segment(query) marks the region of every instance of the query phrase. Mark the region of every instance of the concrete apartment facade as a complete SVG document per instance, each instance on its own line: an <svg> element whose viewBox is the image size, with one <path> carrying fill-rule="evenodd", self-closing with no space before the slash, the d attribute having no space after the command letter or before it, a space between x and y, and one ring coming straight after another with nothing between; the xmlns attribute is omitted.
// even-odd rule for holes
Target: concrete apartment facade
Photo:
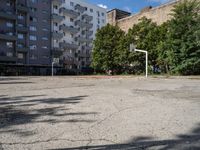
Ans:
<svg viewBox="0 0 200 150"><path fill-rule="evenodd" d="M121 11L123 10L114 9L110 11L107 12L107 23L111 24L112 25L116 25L120 27L123 31L128 32L129 29L133 27L134 24L137 24L142 17L147 17L148 19L152 19L152 21L157 23L159 25L171 19L171 15L170 14L173 8L177 3L181 1L182 0L174 0L170 2L154 8L150 7L147 7L141 10L139 13L131 15L129 12Z"/></svg>
<svg viewBox="0 0 200 150"><path fill-rule="evenodd" d="M76 69L80 70L80 69L89 67L91 62L92 41L95 37L96 31L106 24L106 10L100 7L86 3L81 0L53 0L52 5L52 34L53 32L52 41L52 46L55 53L54 58L60 59L64 64L67 69ZM59 54L63 54L60 57Z"/></svg>
<svg viewBox="0 0 200 150"><path fill-rule="evenodd" d="M0 6L0 69L1 75L7 75L10 71L12 75L21 74L28 74L43 75L50 74L52 59L59 58L59 64L56 64L56 68L62 68L63 66L69 69L75 69L79 70L83 67L89 67L91 60L91 56L92 42L95 37L96 30L106 24L106 11L105 9L76 0L4 0L0 0L1 5Z"/></svg>

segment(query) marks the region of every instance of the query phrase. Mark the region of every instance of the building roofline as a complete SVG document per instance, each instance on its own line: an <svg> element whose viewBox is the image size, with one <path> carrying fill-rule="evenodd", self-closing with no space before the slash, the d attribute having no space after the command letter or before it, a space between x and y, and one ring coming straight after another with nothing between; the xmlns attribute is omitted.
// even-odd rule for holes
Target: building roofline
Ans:
<svg viewBox="0 0 200 150"><path fill-rule="evenodd" d="M118 11L120 11L131 15L133 13L126 11L116 8L112 9L106 12L109 13L115 10Z"/></svg>
<svg viewBox="0 0 200 150"><path fill-rule="evenodd" d="M172 0L172 1L164 3L164 4L151 8L150 11L153 10L157 9L170 5L180 2L182 0ZM140 11L140 12L133 14L130 16L117 20L118 21L122 21L126 19L130 18L139 14L144 13Z"/></svg>

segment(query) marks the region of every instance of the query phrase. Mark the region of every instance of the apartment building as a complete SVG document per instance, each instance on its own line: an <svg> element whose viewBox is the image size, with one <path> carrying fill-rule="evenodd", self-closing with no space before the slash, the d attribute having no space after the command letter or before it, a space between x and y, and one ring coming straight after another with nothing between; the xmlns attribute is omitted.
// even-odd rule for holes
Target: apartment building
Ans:
<svg viewBox="0 0 200 150"><path fill-rule="evenodd" d="M90 4L88 4L80 0L29 0L0 0L1 5L0 6L0 75L11 73L12 75L19 74L30 74L41 75L50 74L51 70L51 64L54 58L59 59L59 64L56 64L55 68L60 68L64 66L69 69L75 69L79 70L83 67L89 66L91 61L91 57L92 42L95 37L96 30L106 24L106 10Z"/></svg>
<svg viewBox="0 0 200 150"><path fill-rule="evenodd" d="M106 24L106 10L100 7L86 3L82 0L52 0L52 37L53 57L62 60L61 62L63 62L65 67L69 69L76 69L81 70L81 69L89 67L91 62L92 43L95 36L96 31Z"/></svg>
<svg viewBox="0 0 200 150"><path fill-rule="evenodd" d="M20 72L28 72L38 74L41 72L41 74L46 74L47 70L51 63L51 18L51 2L48 0L0 0L1 5L0 6L0 63L2 68L1 73L8 71L15 73L16 72L20 74Z"/></svg>

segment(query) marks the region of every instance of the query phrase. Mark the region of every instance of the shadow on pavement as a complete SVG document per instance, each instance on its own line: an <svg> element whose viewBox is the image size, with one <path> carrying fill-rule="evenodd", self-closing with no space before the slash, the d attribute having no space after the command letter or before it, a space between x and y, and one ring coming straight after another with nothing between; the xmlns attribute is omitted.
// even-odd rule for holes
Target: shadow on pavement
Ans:
<svg viewBox="0 0 200 150"><path fill-rule="evenodd" d="M46 95L27 95L29 96L7 97L2 96L0 99L0 133L6 133L18 134L21 136L31 136L35 132L20 130L12 130L10 127L17 125L29 124L36 123L46 123L50 124L65 123L91 123L95 121L96 120L84 119L84 117L80 118L80 116L94 115L99 113L95 112L69 112L70 106L73 105L78 104L84 100L84 98L89 97L86 95L63 98L40 98ZM66 119L65 115L66 116L71 116ZM69 107L67 106L70 105Z"/></svg>
<svg viewBox="0 0 200 150"><path fill-rule="evenodd" d="M50 149L53 150L120 150L144 150L148 149L157 150L198 150L200 149L200 123L198 126L191 131L191 133L181 135L177 135L177 138L173 139L165 140L153 140L153 138L147 137L140 137L133 139L126 143L122 144L114 144L102 145L86 146L69 148L57 149Z"/></svg>

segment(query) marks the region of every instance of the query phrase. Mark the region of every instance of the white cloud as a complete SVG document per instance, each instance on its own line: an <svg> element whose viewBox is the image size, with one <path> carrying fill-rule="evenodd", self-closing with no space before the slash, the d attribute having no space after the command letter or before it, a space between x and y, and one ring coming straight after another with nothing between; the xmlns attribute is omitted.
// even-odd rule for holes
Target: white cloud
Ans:
<svg viewBox="0 0 200 150"><path fill-rule="evenodd" d="M131 8L127 6L126 5L123 9L126 11L131 12Z"/></svg>
<svg viewBox="0 0 200 150"><path fill-rule="evenodd" d="M104 9L108 9L108 7L106 5L102 4L98 4L98 6L104 8Z"/></svg>

